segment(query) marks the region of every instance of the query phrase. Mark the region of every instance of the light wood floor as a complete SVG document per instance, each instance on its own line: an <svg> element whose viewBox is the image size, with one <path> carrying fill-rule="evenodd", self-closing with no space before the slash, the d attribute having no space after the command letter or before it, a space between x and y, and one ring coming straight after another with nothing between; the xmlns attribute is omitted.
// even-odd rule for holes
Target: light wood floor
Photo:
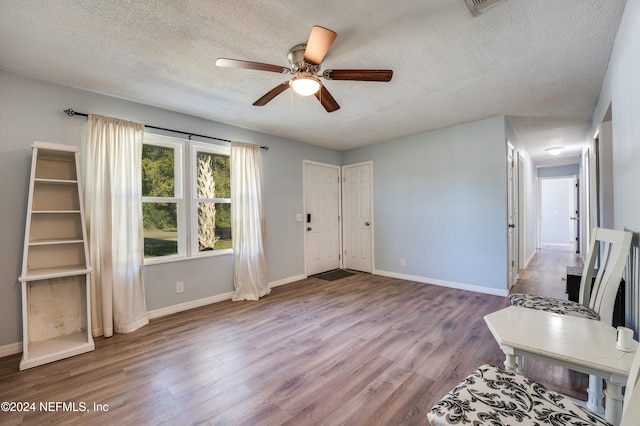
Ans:
<svg viewBox="0 0 640 426"><path fill-rule="evenodd" d="M364 274L357 275L329 283L314 277L276 288L259 302L224 302L157 319L135 333L96 339L96 351L20 372L18 371L19 355L0 358L0 401L36 402L36 412L0 413L0 424L84 423L101 424L322 425L427 425L426 412L444 393L482 363L502 364L503 356L481 317L509 305L507 298ZM550 256L557 266L548 266L546 253L540 252L514 290L550 291L539 280L554 279L561 288L566 260L557 260L557 253ZM531 361L531 374L559 391L572 390L567 381L575 379L565 369L537 365ZM73 402L80 408L86 403L87 412L40 412L38 403ZM94 403L101 404L109 411L94 411ZM561 266L562 273L552 272Z"/></svg>

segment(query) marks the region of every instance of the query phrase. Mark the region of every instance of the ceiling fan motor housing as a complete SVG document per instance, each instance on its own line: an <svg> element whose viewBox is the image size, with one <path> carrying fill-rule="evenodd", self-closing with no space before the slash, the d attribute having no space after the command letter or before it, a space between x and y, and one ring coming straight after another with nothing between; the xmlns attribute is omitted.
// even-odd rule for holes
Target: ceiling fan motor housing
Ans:
<svg viewBox="0 0 640 426"><path fill-rule="evenodd" d="M307 44L299 44L289 49L288 60L291 65L291 68L294 73L303 72L308 72L312 74L316 74L320 68L320 65L315 65L309 64L305 62L304 57L305 51Z"/></svg>

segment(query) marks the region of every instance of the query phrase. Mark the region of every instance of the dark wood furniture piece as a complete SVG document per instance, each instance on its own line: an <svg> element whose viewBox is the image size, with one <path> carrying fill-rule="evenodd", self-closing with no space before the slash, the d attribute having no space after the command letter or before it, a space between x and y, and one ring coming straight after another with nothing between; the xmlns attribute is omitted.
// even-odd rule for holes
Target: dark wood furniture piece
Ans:
<svg viewBox="0 0 640 426"><path fill-rule="evenodd" d="M566 292L570 301L579 302L579 294L580 284L582 276L583 268L578 266L567 266L566 271ZM616 297L612 322L613 327L621 326L625 326L625 282L622 278ZM593 273L594 280L598 271L596 268Z"/></svg>

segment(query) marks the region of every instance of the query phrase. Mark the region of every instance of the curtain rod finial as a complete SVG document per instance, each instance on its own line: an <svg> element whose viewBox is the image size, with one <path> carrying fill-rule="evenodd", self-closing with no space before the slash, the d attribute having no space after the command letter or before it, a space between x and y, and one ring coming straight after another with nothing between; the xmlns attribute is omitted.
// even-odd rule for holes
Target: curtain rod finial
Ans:
<svg viewBox="0 0 640 426"><path fill-rule="evenodd" d="M70 108L63 111L68 115L69 117L70 115L70 117L75 115L75 111L72 109Z"/></svg>

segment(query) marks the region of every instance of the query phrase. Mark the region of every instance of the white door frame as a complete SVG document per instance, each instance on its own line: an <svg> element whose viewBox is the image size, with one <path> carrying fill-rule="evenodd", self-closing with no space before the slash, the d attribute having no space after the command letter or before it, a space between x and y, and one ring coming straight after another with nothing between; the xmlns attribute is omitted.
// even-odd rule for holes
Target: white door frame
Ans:
<svg viewBox="0 0 640 426"><path fill-rule="evenodd" d="M374 232L375 226L373 206L373 161L365 161L356 163L343 165L342 168L342 183L341 187L344 186L344 182L345 170L352 167L369 166L370 175L369 176L369 209L370 235L369 256L371 260L370 271L366 271L371 273L375 270L374 243ZM344 240L346 239L346 220L343 219L346 217L345 210L347 203L343 203L342 218L342 241L343 247L341 252L342 254L342 263L343 267L347 266L345 258ZM346 192L342 190L342 196L346 198Z"/></svg>
<svg viewBox="0 0 640 426"><path fill-rule="evenodd" d="M543 181L557 180L562 179L575 181L576 175L560 175L556 176L546 176L537 178L537 191L538 195L537 212L537 248L542 248L543 243L542 238L542 196L543 198L542 187ZM570 241L567 241L567 247L575 247L575 236L576 231L575 224L569 217L567 219L568 227L570 234ZM575 204L575 197L577 197L577 192L578 188L572 187L569 197L570 209L572 204ZM580 211L579 207L576 205L575 210ZM575 213L571 212L569 213L573 214Z"/></svg>
<svg viewBox="0 0 640 426"><path fill-rule="evenodd" d="M517 225L518 233L518 259L517 261L518 273L526 267L526 200L525 181L526 169L524 157L521 153L518 153L517 173L518 179L518 218L519 220Z"/></svg>
<svg viewBox="0 0 640 426"><path fill-rule="evenodd" d="M313 165L331 168L335 168L337 170L337 174L340 180L341 173L341 166L304 159L303 164L303 219L302 223L303 225L302 229L304 237L303 243L304 247L304 266L305 276L309 276L307 266L308 262L307 255L307 220L306 216L307 212L305 211L307 206L306 193L306 185L307 181L306 170L306 165ZM340 253L339 260L339 268L343 268L343 256L340 254L343 252L342 241L342 227L339 223L338 228L338 235L339 233L338 242L338 253ZM342 197L341 190L342 192L342 186L339 180L336 184L338 187L338 212L340 216L342 213L342 205L341 201Z"/></svg>

